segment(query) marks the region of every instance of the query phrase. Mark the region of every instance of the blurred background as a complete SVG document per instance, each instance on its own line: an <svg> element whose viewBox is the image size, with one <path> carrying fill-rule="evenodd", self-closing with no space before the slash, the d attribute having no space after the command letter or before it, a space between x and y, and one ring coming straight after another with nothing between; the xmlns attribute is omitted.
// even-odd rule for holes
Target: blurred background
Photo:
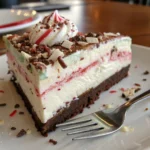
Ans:
<svg viewBox="0 0 150 150"><path fill-rule="evenodd" d="M77 25L79 31L85 33L90 31L93 32L112 32L116 33L119 32L124 35L128 35L132 37L134 43L146 46L150 46L150 0L0 0L0 49L4 49L4 45L2 40L2 36L7 33L16 34L21 34L30 31L33 25L35 24L45 16L50 14L53 10L59 10L59 14L69 19ZM12 8L7 10L3 8ZM31 18L33 20L27 20ZM15 26L9 26L13 24ZM28 10L21 10L26 9Z"/></svg>
<svg viewBox="0 0 150 150"><path fill-rule="evenodd" d="M41 5L45 4L42 2L46 2L50 4L64 4L75 5L83 3L93 3L97 1L115 1L122 2L130 4L137 4L146 5L150 5L150 0L0 0L0 8L10 8L14 5L20 5L27 6L31 5L29 6L33 5L31 6L37 5ZM28 4L29 3L31 4Z"/></svg>

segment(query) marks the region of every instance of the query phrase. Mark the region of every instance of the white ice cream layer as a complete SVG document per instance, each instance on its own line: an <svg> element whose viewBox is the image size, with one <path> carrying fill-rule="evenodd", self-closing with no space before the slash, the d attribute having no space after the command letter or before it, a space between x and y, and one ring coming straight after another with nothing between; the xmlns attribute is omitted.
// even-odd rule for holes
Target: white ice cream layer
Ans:
<svg viewBox="0 0 150 150"><path fill-rule="evenodd" d="M18 82L32 105L34 110L41 121L41 122L46 123L48 119L52 118L56 113L58 109L66 107L66 102L71 102L74 97L78 97L88 90L96 87L102 82L123 68L127 66L131 63L131 39L127 37L117 38L114 40L110 41L106 44L102 44L97 49L96 47L91 50L82 50L72 54L64 58L64 60L67 65L67 69L62 69L57 62L53 67L48 66L46 72L47 78L40 80L38 74L33 67L33 73L30 73L26 68L26 61L20 63L20 56L19 52L12 47L8 41L6 41L9 51L14 58L11 60L9 56L8 62L10 69L14 71ZM65 77L69 77L72 72L76 71L80 68L85 68L93 62L97 61L98 63L94 66L89 69L82 75L78 74L73 79L68 82L63 82ZM117 49L117 53L125 52L130 55L121 56L123 59L110 60L111 51L114 45ZM24 76L18 70L18 64L26 74L31 81L27 82ZM51 90L47 90L51 87L56 85L58 81L63 81L59 85ZM35 90L35 86L39 92L39 94L37 97L37 93ZM13 61L16 61L17 65L13 65ZM48 93L44 93L46 89Z"/></svg>

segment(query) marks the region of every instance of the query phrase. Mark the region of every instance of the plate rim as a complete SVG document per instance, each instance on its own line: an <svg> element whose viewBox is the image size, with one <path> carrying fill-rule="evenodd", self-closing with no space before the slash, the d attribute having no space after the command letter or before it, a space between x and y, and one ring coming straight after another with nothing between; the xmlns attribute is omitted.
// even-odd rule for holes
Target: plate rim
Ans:
<svg viewBox="0 0 150 150"><path fill-rule="evenodd" d="M10 12L12 10L20 10L25 12L29 12L34 11L36 12L36 14L33 18L33 21L23 24L17 25L12 27L8 27L1 29L0 30L0 34L5 34L6 33L15 31L27 28L31 26L32 26L37 23L42 19L42 15L40 15L37 11L33 10L23 9L0 9L0 13L2 11L6 11Z"/></svg>
<svg viewBox="0 0 150 150"><path fill-rule="evenodd" d="M136 47L145 49L150 50L150 47L142 45L136 44L132 44L133 47Z"/></svg>

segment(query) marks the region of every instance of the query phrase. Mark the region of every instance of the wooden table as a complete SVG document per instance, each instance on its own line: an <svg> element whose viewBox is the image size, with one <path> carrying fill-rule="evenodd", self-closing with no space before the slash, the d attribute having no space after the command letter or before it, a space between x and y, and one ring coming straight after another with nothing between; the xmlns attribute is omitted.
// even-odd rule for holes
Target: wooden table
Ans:
<svg viewBox="0 0 150 150"><path fill-rule="evenodd" d="M60 14L65 16L66 17L71 19L78 27L80 32L116 32L114 33L119 32L123 34L131 36L134 44L138 44L150 47L150 7L137 5L131 5L124 3L105 1L91 0L87 2L86 1L79 3L82 0L78 0L78 3L73 3L71 6L70 10L66 10L60 11ZM5 47L4 46L1 38L0 41L0 48L1 48ZM20 31L16 33L21 33L25 31ZM67 0L64 2L69 3L69 1Z"/></svg>

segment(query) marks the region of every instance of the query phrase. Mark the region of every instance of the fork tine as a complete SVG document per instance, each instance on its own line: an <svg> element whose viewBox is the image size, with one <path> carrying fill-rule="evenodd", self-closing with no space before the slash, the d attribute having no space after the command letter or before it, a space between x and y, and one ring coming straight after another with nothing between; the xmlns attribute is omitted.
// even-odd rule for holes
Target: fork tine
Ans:
<svg viewBox="0 0 150 150"><path fill-rule="evenodd" d="M62 131L65 131L75 129L86 127L93 126L97 125L99 123L91 123L89 124L77 125L75 126L62 129Z"/></svg>
<svg viewBox="0 0 150 150"><path fill-rule="evenodd" d="M74 121L69 121L64 123L58 124L57 123L56 127L60 127L68 125L72 125L76 124L85 123L92 121L92 119L89 119L79 120L78 119Z"/></svg>
<svg viewBox="0 0 150 150"><path fill-rule="evenodd" d="M97 137L92 135L90 136L81 136L73 138L71 139L74 140L81 140L88 139L95 138Z"/></svg>
<svg viewBox="0 0 150 150"><path fill-rule="evenodd" d="M101 130L105 128L103 127L95 127L97 128L93 128L87 129L79 130L67 133L67 135L71 135L76 134L87 132L98 130Z"/></svg>
<svg viewBox="0 0 150 150"><path fill-rule="evenodd" d="M110 134L114 133L120 129L121 127L117 129L116 130L112 129L113 128L101 130L97 132L91 132L91 133L87 135L83 135L82 137L82 135L71 139L74 140L81 140L94 138L99 137L105 136Z"/></svg>

